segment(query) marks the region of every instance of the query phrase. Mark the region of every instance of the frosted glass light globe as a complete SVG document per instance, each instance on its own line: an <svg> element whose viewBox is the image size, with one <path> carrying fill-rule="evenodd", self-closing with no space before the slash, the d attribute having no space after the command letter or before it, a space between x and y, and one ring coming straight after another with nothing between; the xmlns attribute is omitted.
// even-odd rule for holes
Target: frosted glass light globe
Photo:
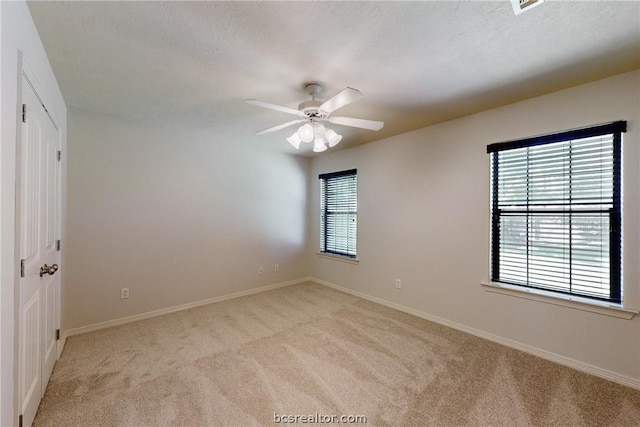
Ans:
<svg viewBox="0 0 640 427"><path fill-rule="evenodd" d="M318 136L316 136L314 142L313 151L316 152L322 152L326 150L327 150L327 148L322 137Z"/></svg>
<svg viewBox="0 0 640 427"><path fill-rule="evenodd" d="M298 129L298 133L302 141L307 143L313 141L314 137L314 133L313 129L311 125L307 123L307 124L303 125Z"/></svg>
<svg viewBox="0 0 640 427"><path fill-rule="evenodd" d="M287 140L291 145L297 149L299 149L300 144L302 141L298 133L299 132L296 132L288 138L287 139Z"/></svg>
<svg viewBox="0 0 640 427"><path fill-rule="evenodd" d="M336 132L331 129L329 129L328 131L327 129L325 136L329 144L329 147L333 147L337 145L341 140L342 136L337 134Z"/></svg>

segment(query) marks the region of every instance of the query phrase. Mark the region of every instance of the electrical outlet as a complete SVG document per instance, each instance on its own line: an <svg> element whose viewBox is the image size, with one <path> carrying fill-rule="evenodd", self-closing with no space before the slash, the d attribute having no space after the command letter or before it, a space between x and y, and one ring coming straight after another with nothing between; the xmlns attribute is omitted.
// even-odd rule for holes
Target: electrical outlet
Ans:
<svg viewBox="0 0 640 427"><path fill-rule="evenodd" d="M274 266L274 272L279 272L279 266L280 265L276 264Z"/></svg>
<svg viewBox="0 0 640 427"><path fill-rule="evenodd" d="M259 266L258 273L259 275L263 275L264 271L263 266Z"/></svg>
<svg viewBox="0 0 640 427"><path fill-rule="evenodd" d="M395 279L395 287L399 289L401 288L401 280L399 279Z"/></svg>
<svg viewBox="0 0 640 427"><path fill-rule="evenodd" d="M121 288L120 298L123 299L128 299L129 297L129 288Z"/></svg>

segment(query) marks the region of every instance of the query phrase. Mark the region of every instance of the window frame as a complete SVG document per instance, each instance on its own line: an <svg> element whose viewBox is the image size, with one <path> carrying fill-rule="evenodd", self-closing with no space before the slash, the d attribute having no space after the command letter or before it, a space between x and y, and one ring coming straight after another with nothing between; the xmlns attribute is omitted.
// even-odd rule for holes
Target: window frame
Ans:
<svg viewBox="0 0 640 427"><path fill-rule="evenodd" d="M491 154L491 162L490 251L490 278L492 282L505 284L526 290L536 289L549 293L558 295L585 298L589 300L618 304L622 304L622 133L627 131L627 121L617 121L609 123L544 135L512 141L489 144L487 148L487 153ZM609 253L609 294L608 298L591 295L579 292L567 291L532 284L527 277L526 283L500 279L500 273L500 224L501 214L498 191L500 184L498 157L499 152L556 143L567 142L612 134L613 156L612 206L610 210ZM567 212L557 213L558 216L580 214L579 210L574 211L570 208ZM536 208L531 209L527 203L526 209L522 211L529 217ZM530 235L525 232L527 247L530 241ZM524 176L529 177L530 171L528 165ZM570 248L574 243L569 242Z"/></svg>
<svg viewBox="0 0 640 427"><path fill-rule="evenodd" d="M319 175L320 183L320 246L319 254L329 256L333 256L355 261L357 260L357 216L358 212L357 207L357 169L351 169L342 171L322 174ZM349 195L340 201L343 202L355 202L355 211L341 212L330 212L328 200L331 195L327 191L332 180L339 180L350 179L352 176L355 180L355 200ZM347 240L347 244L345 250L331 249L327 249L329 235L326 230L330 229L328 220L335 215L355 215L355 232L353 236L347 235L334 236L334 238L339 237ZM349 250L352 246L354 250ZM354 243L350 244L351 240Z"/></svg>

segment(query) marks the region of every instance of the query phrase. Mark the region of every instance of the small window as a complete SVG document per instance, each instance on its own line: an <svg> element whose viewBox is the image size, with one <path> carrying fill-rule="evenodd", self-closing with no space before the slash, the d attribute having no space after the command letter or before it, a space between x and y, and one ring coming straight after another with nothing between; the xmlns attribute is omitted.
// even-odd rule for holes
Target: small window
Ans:
<svg viewBox="0 0 640 427"><path fill-rule="evenodd" d="M320 252L356 258L357 226L357 169L319 175L321 187L321 216L320 239Z"/></svg>
<svg viewBox="0 0 640 427"><path fill-rule="evenodd" d="M492 157L491 256L491 281L620 303L622 301L621 280L621 133L626 131L626 122L622 121L608 124L521 140L488 145L487 151Z"/></svg>

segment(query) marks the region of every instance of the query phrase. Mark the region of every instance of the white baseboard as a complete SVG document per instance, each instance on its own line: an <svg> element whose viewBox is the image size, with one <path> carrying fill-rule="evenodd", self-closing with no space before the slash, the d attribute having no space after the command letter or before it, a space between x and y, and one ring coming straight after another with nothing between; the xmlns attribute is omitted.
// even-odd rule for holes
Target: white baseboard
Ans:
<svg viewBox="0 0 640 427"><path fill-rule="evenodd" d="M57 348L56 349L57 353L56 360L58 360L63 352L64 346L66 344L66 340L68 336L67 332L61 334L60 340L57 344Z"/></svg>
<svg viewBox="0 0 640 427"><path fill-rule="evenodd" d="M494 342L498 343L574 369L636 389L640 389L640 379L633 378L570 358L496 335L433 315L411 308L341 286L313 277L308 280L367 300L368 300L415 316L436 323Z"/></svg>
<svg viewBox="0 0 640 427"><path fill-rule="evenodd" d="M71 336L95 331L107 328L142 320L167 314L196 307L263 292L274 289L293 285L312 280L309 276L302 278L273 284L238 292L226 295L161 309L121 318L89 325L64 331L62 339L63 343L59 350L60 354L67 338Z"/></svg>
<svg viewBox="0 0 640 427"><path fill-rule="evenodd" d="M494 342L498 343L589 374L640 390L640 380L551 352L496 335L411 308L360 292L313 277L306 277L273 284L217 297L126 317L67 330L62 333L61 343L58 347L58 355L61 354L68 337L146 319L196 307L263 292L274 289L311 281L403 312Z"/></svg>

